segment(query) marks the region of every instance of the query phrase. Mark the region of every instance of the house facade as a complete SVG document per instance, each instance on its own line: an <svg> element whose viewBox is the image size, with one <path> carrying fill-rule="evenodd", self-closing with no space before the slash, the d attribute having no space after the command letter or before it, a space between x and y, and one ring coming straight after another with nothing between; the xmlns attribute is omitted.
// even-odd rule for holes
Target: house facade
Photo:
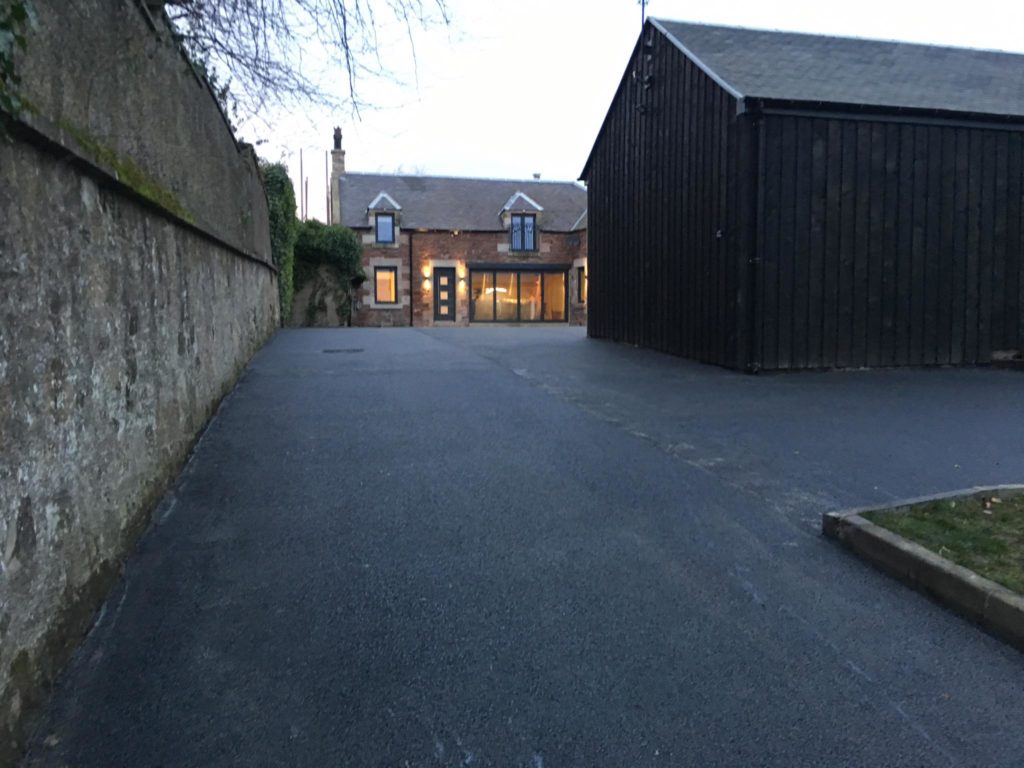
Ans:
<svg viewBox="0 0 1024 768"><path fill-rule="evenodd" d="M588 184L591 270L588 333L741 370L983 364L1020 356L1024 337L1024 56L997 52L647 20L582 175Z"/></svg>
<svg viewBox="0 0 1024 768"><path fill-rule="evenodd" d="M512 324L566 323L585 326L587 311L587 202L585 189L577 183L351 173L346 172L340 130L336 129L332 154L332 220L353 229L362 241L366 282L359 288L351 323L361 326L458 326L501 323Z"/></svg>

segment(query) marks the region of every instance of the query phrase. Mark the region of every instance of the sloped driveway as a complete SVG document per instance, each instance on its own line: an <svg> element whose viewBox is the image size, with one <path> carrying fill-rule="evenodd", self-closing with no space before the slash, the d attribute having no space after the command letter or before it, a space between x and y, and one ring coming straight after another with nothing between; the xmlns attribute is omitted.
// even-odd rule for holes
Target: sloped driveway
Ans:
<svg viewBox="0 0 1024 768"><path fill-rule="evenodd" d="M882 371L749 377L586 338L579 330L564 328L282 331L256 358L217 416L57 691L27 764L33 766L728 766L1020 766L1024 743L1024 656L849 556L819 535L822 510L974 485L1024 480L1024 375L986 370Z"/></svg>

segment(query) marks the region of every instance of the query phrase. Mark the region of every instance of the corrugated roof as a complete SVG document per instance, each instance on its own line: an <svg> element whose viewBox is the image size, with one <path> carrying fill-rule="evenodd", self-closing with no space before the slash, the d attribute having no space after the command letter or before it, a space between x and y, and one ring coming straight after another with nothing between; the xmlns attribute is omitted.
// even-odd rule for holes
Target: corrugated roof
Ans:
<svg viewBox="0 0 1024 768"><path fill-rule="evenodd" d="M449 229L493 231L502 229L500 217L504 206L517 192L521 192L544 209L539 222L542 231L571 231L587 207L586 189L574 182L557 182L375 174L347 173L340 177L342 224L355 228L367 226L366 213L368 205L383 191L402 207L402 228L421 229Z"/></svg>
<svg viewBox="0 0 1024 768"><path fill-rule="evenodd" d="M946 110L999 115L1024 115L1024 55L988 50L934 46L899 42L716 26L652 19L651 23L721 83L740 96L806 102L827 102L882 107Z"/></svg>

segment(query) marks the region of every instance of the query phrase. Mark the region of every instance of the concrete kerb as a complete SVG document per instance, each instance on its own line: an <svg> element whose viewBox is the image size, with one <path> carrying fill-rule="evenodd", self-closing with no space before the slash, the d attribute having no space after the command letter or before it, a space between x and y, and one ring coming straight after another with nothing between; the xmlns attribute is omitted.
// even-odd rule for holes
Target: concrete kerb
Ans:
<svg viewBox="0 0 1024 768"><path fill-rule="evenodd" d="M838 541L877 567L912 587L928 594L1017 648L1024 651L1024 597L940 556L921 546L867 520L863 515L867 512L904 507L932 501L989 493L1024 492L1024 485L1000 485L972 488L893 502L882 505L828 512L823 515L822 528L824 535Z"/></svg>

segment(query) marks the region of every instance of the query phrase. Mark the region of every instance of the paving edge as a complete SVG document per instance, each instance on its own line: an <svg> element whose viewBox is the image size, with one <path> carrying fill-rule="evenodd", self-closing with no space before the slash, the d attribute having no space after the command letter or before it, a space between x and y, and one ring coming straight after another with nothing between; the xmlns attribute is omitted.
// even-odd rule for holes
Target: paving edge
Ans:
<svg viewBox="0 0 1024 768"><path fill-rule="evenodd" d="M922 546L871 522L862 516L865 512L896 508L935 500L1010 490L1024 492L1024 485L1002 485L968 489L902 501L891 502L881 506L824 513L822 520L822 534L838 541L880 569L909 585L934 597L964 616L1024 652L1024 597L938 555Z"/></svg>

